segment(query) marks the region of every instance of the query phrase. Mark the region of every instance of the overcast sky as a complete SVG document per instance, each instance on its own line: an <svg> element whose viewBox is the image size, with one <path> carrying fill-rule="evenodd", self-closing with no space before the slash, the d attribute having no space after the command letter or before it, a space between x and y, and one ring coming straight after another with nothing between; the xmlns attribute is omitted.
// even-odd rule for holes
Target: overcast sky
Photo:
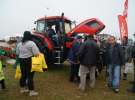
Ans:
<svg viewBox="0 0 135 100"><path fill-rule="evenodd" d="M88 18L92 18L95 17L101 20L106 26L106 28L102 32L106 33L113 34L116 36L119 36L119 27L117 15L120 14L122 14L124 7L124 1L126 0L0 0L0 38L21 34L26 30L32 30L30 29L34 28L34 22L37 18L47 15L45 16L56 15L61 15L61 12L64 12L67 17L72 20L76 20L78 23ZM128 13L129 11L128 20L128 28L131 38L131 34L135 33L135 15L134 11L135 7L135 0L129 0L129 6Z"/></svg>

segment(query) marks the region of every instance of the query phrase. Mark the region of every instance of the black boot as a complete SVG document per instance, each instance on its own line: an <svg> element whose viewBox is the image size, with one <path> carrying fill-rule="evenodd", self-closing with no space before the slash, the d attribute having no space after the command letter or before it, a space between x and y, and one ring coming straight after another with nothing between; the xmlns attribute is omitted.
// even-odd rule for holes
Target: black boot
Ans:
<svg viewBox="0 0 135 100"><path fill-rule="evenodd" d="M123 73L123 80L127 80L127 73Z"/></svg>
<svg viewBox="0 0 135 100"><path fill-rule="evenodd" d="M70 76L69 81L72 82L74 81L74 77L72 76Z"/></svg>

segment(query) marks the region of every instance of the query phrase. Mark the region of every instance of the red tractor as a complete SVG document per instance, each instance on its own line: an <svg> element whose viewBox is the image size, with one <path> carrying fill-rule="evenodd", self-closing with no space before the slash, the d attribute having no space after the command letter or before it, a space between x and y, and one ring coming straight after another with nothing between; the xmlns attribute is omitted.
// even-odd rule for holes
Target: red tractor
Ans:
<svg viewBox="0 0 135 100"><path fill-rule="evenodd" d="M80 34L78 33L91 34L96 34L100 32L104 29L105 25L102 22L95 18L89 19L86 20L81 23L74 28L72 30L72 21L65 17L64 18L64 14L60 15L62 16L47 16L40 18L36 21L36 27L33 33L33 40L37 45L42 53L44 53L46 58L47 63L52 64L60 64L64 62L67 57L68 52L71 46L75 35Z"/></svg>

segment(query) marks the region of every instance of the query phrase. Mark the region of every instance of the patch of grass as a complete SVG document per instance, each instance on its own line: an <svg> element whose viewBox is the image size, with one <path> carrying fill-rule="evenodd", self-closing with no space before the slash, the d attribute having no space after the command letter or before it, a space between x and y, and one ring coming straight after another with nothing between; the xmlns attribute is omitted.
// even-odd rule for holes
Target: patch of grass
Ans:
<svg viewBox="0 0 135 100"><path fill-rule="evenodd" d="M100 74L96 82L96 87L93 89L87 87L86 91L84 92L79 91L78 88L77 84L70 83L68 80L69 78L69 66L58 67L52 66L56 68L52 68L47 71L48 72L40 73L36 73L34 78L35 90L37 90L39 93L40 94L36 97L29 97L27 93L25 94L20 94L19 91L19 81L14 79L14 75L15 71L16 70L11 67L7 67L5 72L6 74L6 81L7 91L0 91L0 100L135 100L135 94L129 93L125 90L130 86L128 82L131 78L130 76L128 81L125 81L121 80L120 92L116 94L110 89L106 86L104 71L102 74Z"/></svg>

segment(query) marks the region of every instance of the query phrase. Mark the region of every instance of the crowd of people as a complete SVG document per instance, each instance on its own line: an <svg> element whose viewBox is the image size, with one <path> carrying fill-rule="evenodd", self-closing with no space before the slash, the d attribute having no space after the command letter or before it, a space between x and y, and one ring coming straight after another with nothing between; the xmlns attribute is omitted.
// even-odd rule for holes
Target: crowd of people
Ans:
<svg viewBox="0 0 135 100"><path fill-rule="evenodd" d="M117 93L119 92L120 82L121 77L123 77L123 80L126 80L127 78L128 71L128 67L133 66L135 65L134 61L135 55L135 47L128 44L127 39L128 38L124 37L122 42L123 43L119 44L114 36L110 36L104 43L99 45L95 40L93 35L88 35L86 40L84 42L80 42L81 40L81 38L77 38L72 47L70 50L68 59L71 64L70 77L70 81L73 82L79 82L79 89L83 91L85 90L87 86L86 85L87 77L89 77L89 86L92 88L94 88L96 80L97 73L97 69L100 72L104 67L106 68L106 72L107 82L108 87L112 89L113 91ZM129 89L126 89L129 91L135 93L135 81L133 81L133 87ZM121 71L121 69L124 69L124 71ZM121 74L122 72L123 74L123 75ZM133 60L133 65L132 63Z"/></svg>
<svg viewBox="0 0 135 100"><path fill-rule="evenodd" d="M125 36L125 38L122 43L122 44L117 43L116 39L114 36L110 36L106 42L105 41L104 46L99 45L99 43L95 40L93 35L87 35L87 36L82 42L82 38L81 36L77 36L73 43L68 55L68 61L69 61L71 65L70 72L70 76L69 81L79 83L79 88L81 91L85 91L87 87L86 85L87 77L89 78L89 85L92 89L93 88L95 87L96 77L97 70L101 71L102 66L106 66L107 79L107 83L108 87L112 89L114 92L118 93L119 91L121 75L121 68L124 67L123 79L126 80L127 78L127 70L126 66L127 63L131 63L133 59L134 67L135 65L135 46L129 46L127 42L127 38ZM33 56L37 56L41 53L39 49L33 41L31 41L31 34L29 31L25 31L21 42L17 44L16 50L16 54L20 64L21 73L20 84L20 92L23 93L28 92L30 96L33 96L38 95L38 92L34 91L34 81L33 83L34 72L31 72L32 63L31 59ZM2 86L2 89L5 89L5 83L4 79L5 79L3 72L1 59L0 62L0 82ZM127 90L134 93L135 93L135 73L134 71L134 76L133 87ZM98 62L102 59L102 64Z"/></svg>

